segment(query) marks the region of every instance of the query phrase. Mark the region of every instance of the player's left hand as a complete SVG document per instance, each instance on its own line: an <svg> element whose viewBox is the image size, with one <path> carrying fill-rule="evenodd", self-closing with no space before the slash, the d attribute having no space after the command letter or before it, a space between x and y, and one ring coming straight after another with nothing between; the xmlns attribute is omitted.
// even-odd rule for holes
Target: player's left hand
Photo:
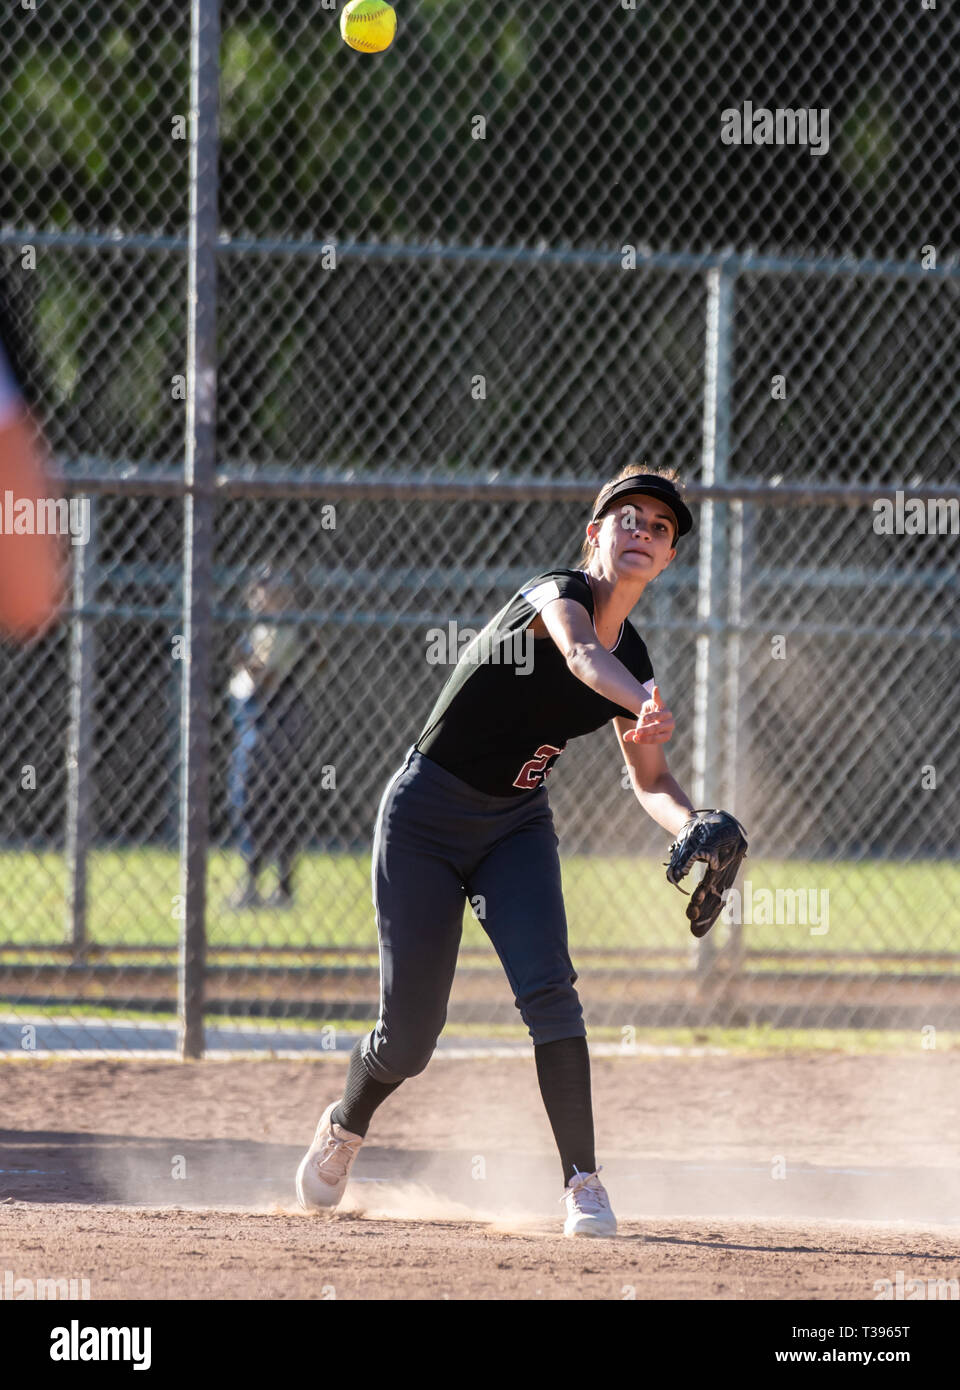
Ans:
<svg viewBox="0 0 960 1390"><path fill-rule="evenodd" d="M635 728L626 732L623 736L625 742L647 744L666 742L672 736L675 726L674 718L670 710L664 705L658 686L654 685L651 697L642 706Z"/></svg>
<svg viewBox="0 0 960 1390"><path fill-rule="evenodd" d="M692 934L698 938L704 936L715 923L723 907L725 895L732 886L748 847L744 829L734 817L724 810L711 809L695 812L684 825L671 847L666 877L677 888L693 862L699 860L707 865L706 872L694 891L687 909Z"/></svg>

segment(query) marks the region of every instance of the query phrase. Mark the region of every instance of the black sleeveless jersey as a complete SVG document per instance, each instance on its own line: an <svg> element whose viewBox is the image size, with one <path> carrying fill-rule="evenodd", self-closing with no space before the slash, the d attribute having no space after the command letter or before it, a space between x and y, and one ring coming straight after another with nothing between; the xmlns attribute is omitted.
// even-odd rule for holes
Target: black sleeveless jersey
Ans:
<svg viewBox="0 0 960 1390"><path fill-rule="evenodd" d="M595 731L618 715L635 719L635 713L598 694L571 673L551 636L535 639L528 626L546 603L557 598L572 599L582 604L594 619L594 601L590 585L583 570L557 569L540 574L523 585L493 619L466 646L440 694L414 746L419 752L478 790L494 795L519 795L539 787L569 739ZM628 619L612 652L649 692L653 686L653 670L646 646Z"/></svg>

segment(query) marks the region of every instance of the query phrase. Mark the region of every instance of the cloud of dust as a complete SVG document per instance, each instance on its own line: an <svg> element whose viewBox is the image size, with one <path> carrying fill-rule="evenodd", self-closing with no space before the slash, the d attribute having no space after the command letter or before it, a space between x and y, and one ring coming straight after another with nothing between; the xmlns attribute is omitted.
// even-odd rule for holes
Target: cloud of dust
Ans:
<svg viewBox="0 0 960 1390"><path fill-rule="evenodd" d="M960 1224L960 1050L923 1050L919 1036L915 1053L893 1055L803 1052L761 1056L596 1059L594 1094L601 1175L619 1221L643 1222L660 1217L758 1218ZM392 1143L365 1145L339 1212L352 1219L481 1223L509 1233L559 1231L564 1215L558 1162L534 1080L518 1068L505 1095L492 1083L480 1095L448 1097L447 1083L430 1104L443 1107L446 1137L420 1119L407 1133L396 1128ZM96 1200L152 1207L231 1209L305 1216L296 1205L293 1180L302 1150L288 1143L91 1136L69 1154L74 1175L88 1184ZM451 1082L461 1063L449 1062Z"/></svg>

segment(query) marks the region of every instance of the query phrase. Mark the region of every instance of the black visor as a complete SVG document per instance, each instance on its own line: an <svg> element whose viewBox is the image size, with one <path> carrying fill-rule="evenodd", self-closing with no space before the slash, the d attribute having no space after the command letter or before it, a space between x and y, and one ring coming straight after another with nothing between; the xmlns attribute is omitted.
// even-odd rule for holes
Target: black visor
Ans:
<svg viewBox="0 0 960 1390"><path fill-rule="evenodd" d="M676 520L678 537L686 534L693 529L693 519L675 486L668 480L653 474L637 474L619 481L603 499L593 518L594 522L598 521L618 499L633 493L642 493L654 496L663 502L673 514Z"/></svg>

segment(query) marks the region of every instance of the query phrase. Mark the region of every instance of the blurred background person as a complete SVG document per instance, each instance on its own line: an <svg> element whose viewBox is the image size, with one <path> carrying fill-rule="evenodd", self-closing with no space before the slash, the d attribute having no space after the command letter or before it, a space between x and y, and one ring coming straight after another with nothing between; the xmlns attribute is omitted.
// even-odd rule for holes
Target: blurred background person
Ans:
<svg viewBox="0 0 960 1390"><path fill-rule="evenodd" d="M234 734L230 773L230 798L233 820L245 866L245 880L231 896L230 905L237 909L261 906L283 908L293 904L293 862L305 839L306 823L297 789L299 767L307 749L312 721L302 690L304 676L299 666L305 645L296 624L288 616L299 606L296 588L290 576L266 565L247 590L248 608L258 620L238 646L229 687ZM277 866L277 883L272 893L264 899L259 892L260 873L273 861ZM286 614L287 622L275 621Z"/></svg>

